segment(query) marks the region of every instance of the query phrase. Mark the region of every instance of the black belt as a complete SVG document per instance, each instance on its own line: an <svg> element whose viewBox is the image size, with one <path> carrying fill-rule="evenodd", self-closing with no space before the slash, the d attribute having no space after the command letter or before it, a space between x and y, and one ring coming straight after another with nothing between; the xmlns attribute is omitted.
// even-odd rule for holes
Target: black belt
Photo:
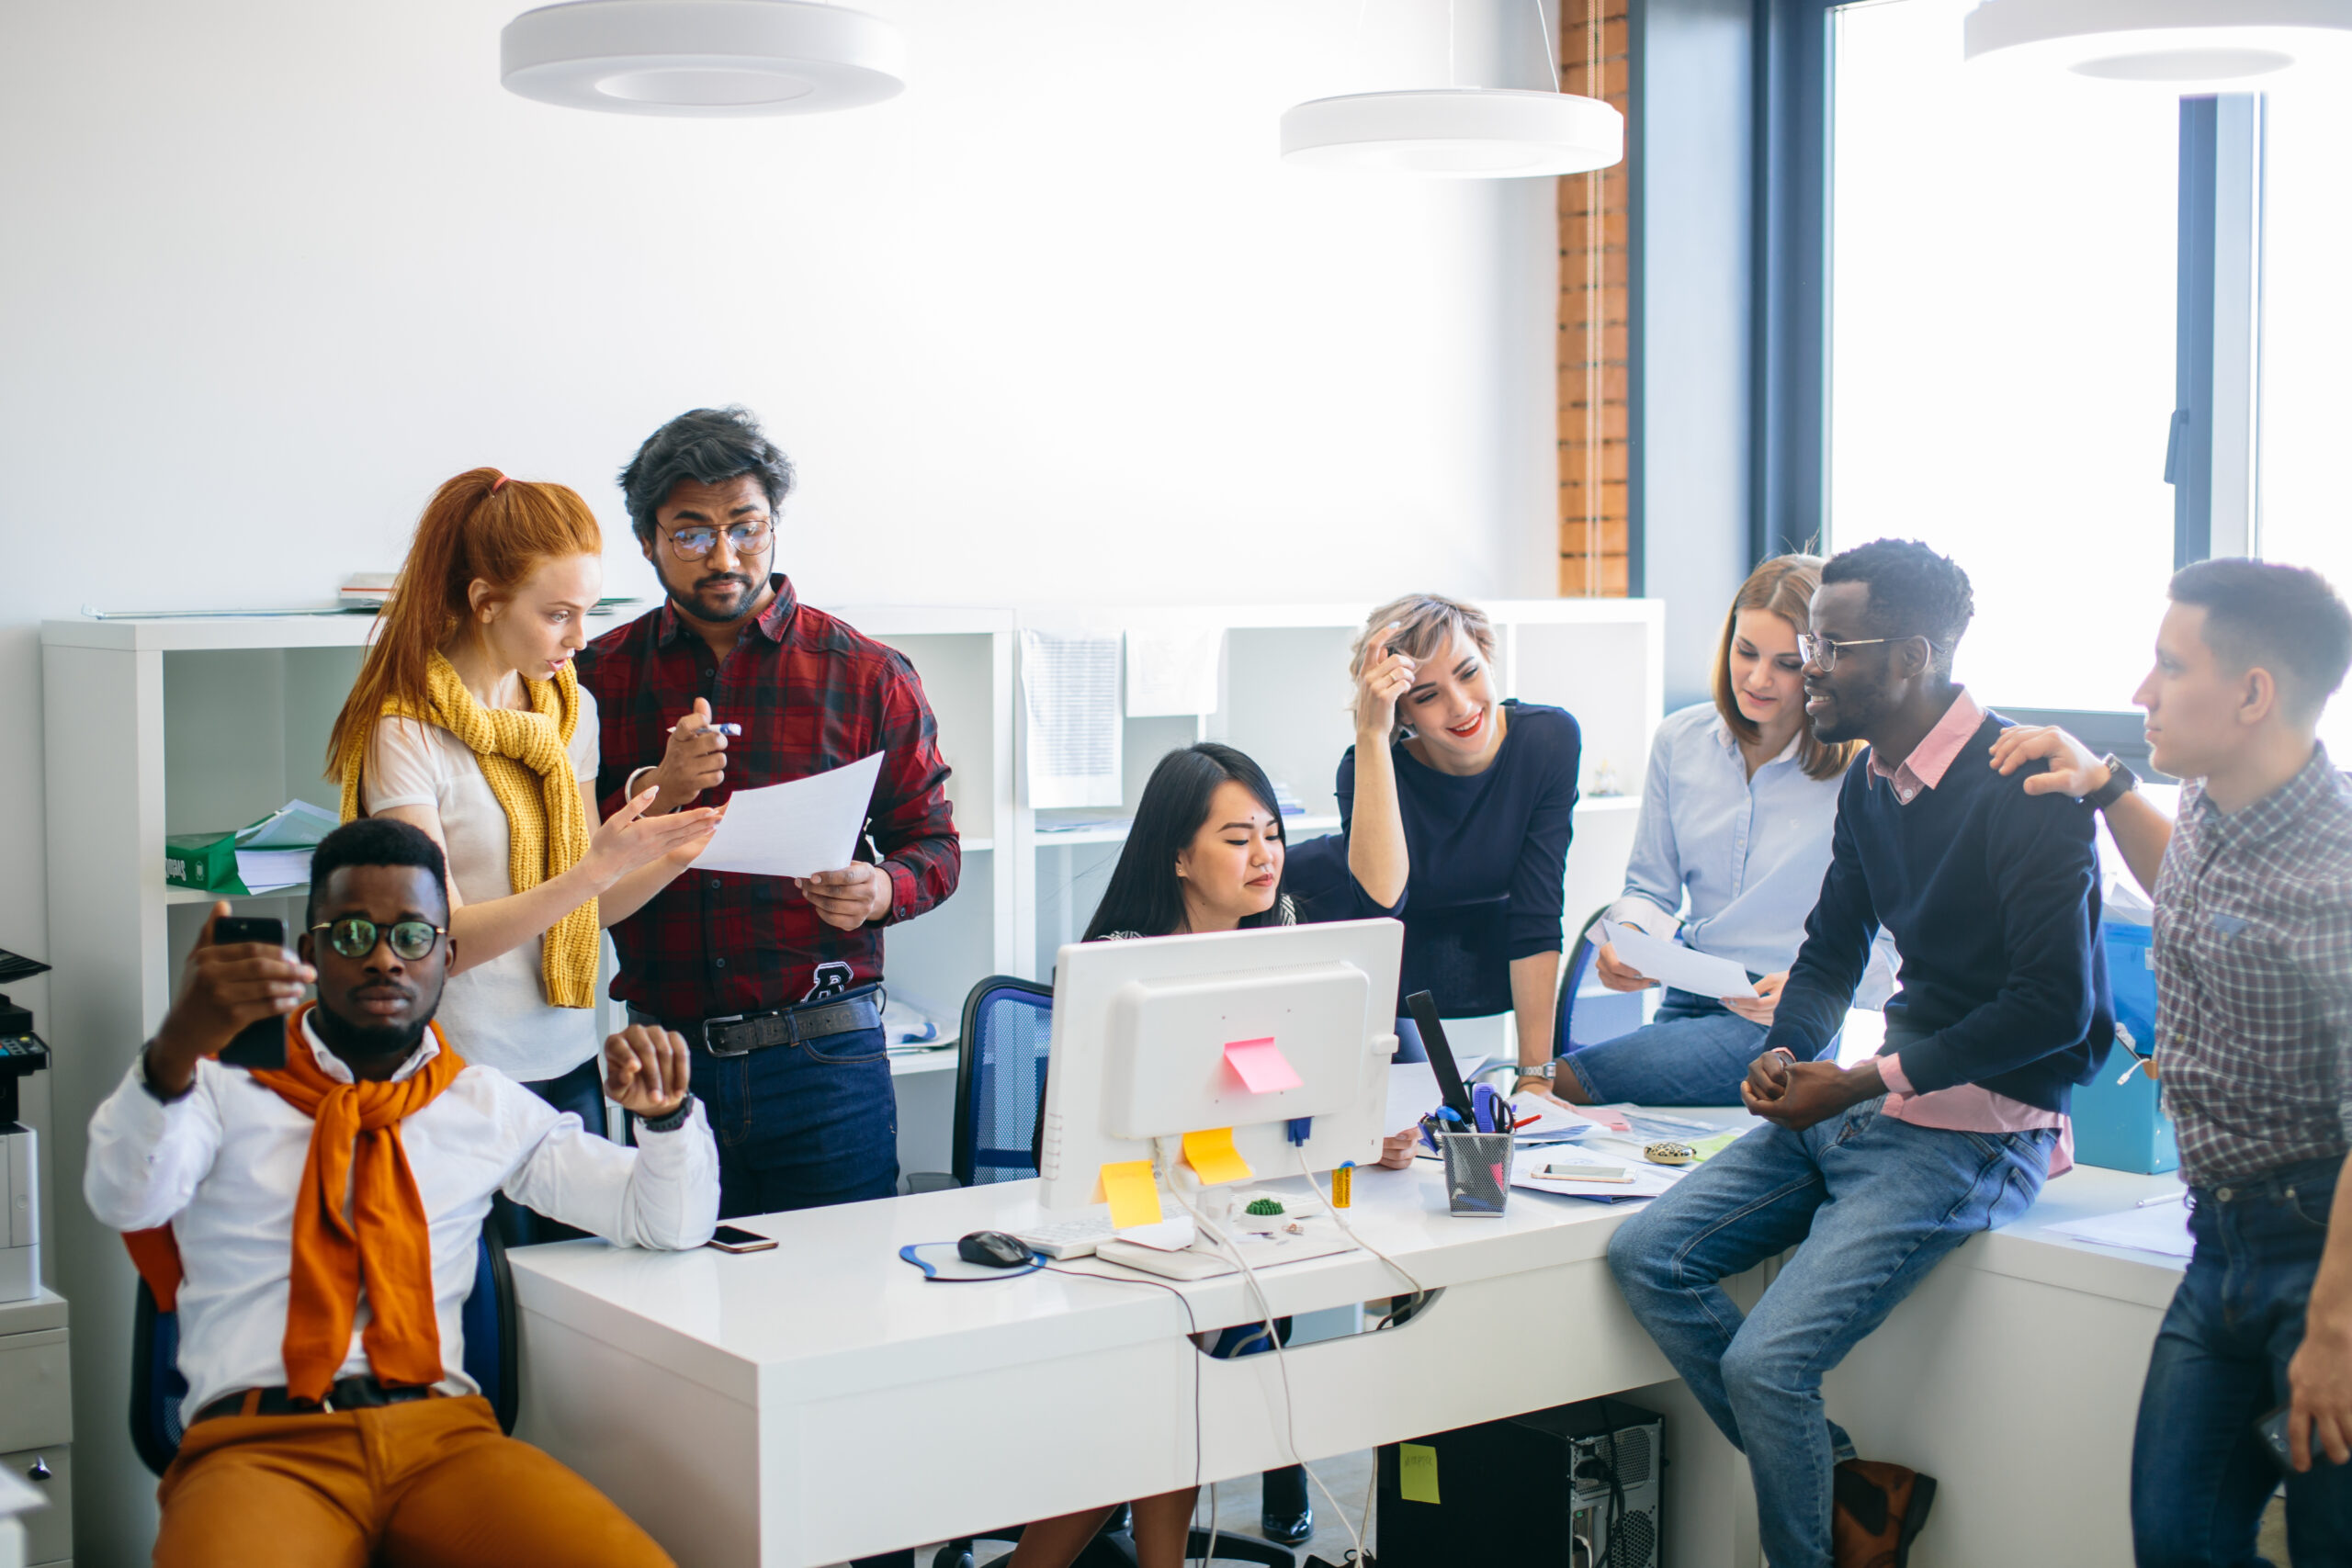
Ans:
<svg viewBox="0 0 2352 1568"><path fill-rule="evenodd" d="M219 1416L305 1415L390 1405L433 1397L438 1392L431 1385L385 1385L370 1374L337 1379L323 1399L316 1403L291 1395L285 1386L242 1390L208 1402L188 1422L190 1426Z"/></svg>
<svg viewBox="0 0 2352 1568"><path fill-rule="evenodd" d="M833 1001L806 1003L786 1008L703 1020L698 1026L700 1047L714 1056L731 1057L775 1045L797 1043L841 1033L881 1028L881 1011L871 995ZM693 1043L697 1029L681 1030Z"/></svg>

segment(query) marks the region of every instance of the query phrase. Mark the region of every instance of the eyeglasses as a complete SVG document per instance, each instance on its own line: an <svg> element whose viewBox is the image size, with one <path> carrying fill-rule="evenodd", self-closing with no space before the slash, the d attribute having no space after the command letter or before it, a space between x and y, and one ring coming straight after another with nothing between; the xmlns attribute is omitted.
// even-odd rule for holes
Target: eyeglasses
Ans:
<svg viewBox="0 0 2352 1568"><path fill-rule="evenodd" d="M348 960L361 960L372 953L380 939L388 942L395 956L411 963L425 958L447 931L422 920L402 920L382 927L364 918L348 917L310 928L313 931L328 931L328 943L336 953Z"/></svg>
<svg viewBox="0 0 2352 1568"><path fill-rule="evenodd" d="M707 557L714 547L720 530L708 525L692 525L669 533L666 536L673 552L682 559L696 560ZM769 520L732 524L724 530L731 550L738 555L756 554L767 542L771 528Z"/></svg>
<svg viewBox="0 0 2352 1568"><path fill-rule="evenodd" d="M1908 639L1894 638L1854 639L1841 642L1805 632L1797 637L1800 651L1808 664L1816 666L1826 673L1835 670L1839 651L1843 648L1881 644Z"/></svg>

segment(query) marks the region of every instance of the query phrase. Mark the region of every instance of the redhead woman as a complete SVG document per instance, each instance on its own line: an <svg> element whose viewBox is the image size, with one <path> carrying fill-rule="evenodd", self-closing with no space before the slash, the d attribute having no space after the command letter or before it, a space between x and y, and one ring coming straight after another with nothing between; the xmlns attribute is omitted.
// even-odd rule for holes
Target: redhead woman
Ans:
<svg viewBox="0 0 2352 1568"><path fill-rule="evenodd" d="M449 870L451 970L439 1013L476 1062L498 1068L602 1136L605 1128L594 1010L600 927L625 918L687 865L707 841L718 814L708 809L645 818L650 788L600 824L593 791L598 767L596 707L571 668L602 585L602 537L593 513L572 490L477 468L445 482L426 508L357 680L332 731L328 774L342 784L344 817L385 816L416 825L442 846Z"/></svg>
<svg viewBox="0 0 2352 1568"><path fill-rule="evenodd" d="M1566 1054L1556 1067L1556 1096L1575 1103L1739 1105L1739 1084L1760 1048L1827 868L1839 783L1860 743L1827 743L1815 734L1805 710L1799 637L1809 629L1808 602L1821 581L1819 558L1788 554L1763 562L1736 593L1720 636L1712 701L1680 710L1663 720L1654 743L1624 892L1609 913L1618 922L1737 963L1749 972L1758 998L1705 998L1668 988L1648 1027ZM1604 944L1594 956L1598 976L1611 989L1631 992L1655 986ZM1864 990L1883 998L1892 971L1876 959Z"/></svg>

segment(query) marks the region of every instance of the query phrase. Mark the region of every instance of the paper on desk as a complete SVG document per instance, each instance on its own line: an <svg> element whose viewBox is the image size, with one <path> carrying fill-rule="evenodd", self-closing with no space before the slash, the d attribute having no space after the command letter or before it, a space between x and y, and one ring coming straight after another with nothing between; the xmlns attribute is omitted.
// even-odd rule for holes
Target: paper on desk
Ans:
<svg viewBox="0 0 2352 1568"><path fill-rule="evenodd" d="M2195 1250L2186 1204L2169 1202L2050 1225L2048 1233L2105 1246L2188 1259Z"/></svg>
<svg viewBox="0 0 2352 1568"><path fill-rule="evenodd" d="M1662 1194L1690 1168L1663 1167L1620 1159L1586 1146L1566 1154L1560 1163L1607 1166L1625 1170L1632 1179L1622 1182L1595 1182L1546 1179L1540 1174L1551 1161L1534 1153L1514 1162L1511 1185L1528 1190L1563 1195L1610 1201L1646 1198Z"/></svg>
<svg viewBox="0 0 2352 1568"><path fill-rule="evenodd" d="M1429 1062L1391 1063L1385 1124L1389 1134L1413 1130L1421 1117L1436 1110L1442 1098ZM1466 1081L1484 1064L1485 1057L1463 1057L1456 1062Z"/></svg>
<svg viewBox="0 0 2352 1568"><path fill-rule="evenodd" d="M1182 1251L1193 1246L1197 1234L1194 1221L1189 1213L1180 1213L1154 1224L1132 1225L1115 1230L1117 1238L1163 1251Z"/></svg>
<svg viewBox="0 0 2352 1568"><path fill-rule="evenodd" d="M725 814L707 846L693 863L698 869L761 875L799 877L850 865L870 807L882 755L877 752L854 762L817 774L773 785L735 791L726 803Z"/></svg>
<svg viewBox="0 0 2352 1568"><path fill-rule="evenodd" d="M1121 638L1117 634L1062 633L1025 628L1022 633L1021 678L1029 806L1037 809L1121 805L1122 799L1122 722L1119 683Z"/></svg>
<svg viewBox="0 0 2352 1568"><path fill-rule="evenodd" d="M1665 941L1633 927L1604 920L1601 924L1605 941L1613 945L1617 959L1641 975L1686 992L1707 998L1755 998L1757 994L1744 968L1731 961L1704 954L1678 943Z"/></svg>
<svg viewBox="0 0 2352 1568"><path fill-rule="evenodd" d="M1125 634L1125 713L1127 716L1191 716L1217 711L1217 671L1224 641L1222 627L1183 627L1180 628L1129 628Z"/></svg>
<svg viewBox="0 0 2352 1568"><path fill-rule="evenodd" d="M1600 1124L1587 1117L1535 1094L1524 1093L1512 1096L1510 1105L1520 1118L1535 1117L1536 1121L1518 1127L1515 1135L1520 1145L1549 1144L1581 1138L1595 1131Z"/></svg>

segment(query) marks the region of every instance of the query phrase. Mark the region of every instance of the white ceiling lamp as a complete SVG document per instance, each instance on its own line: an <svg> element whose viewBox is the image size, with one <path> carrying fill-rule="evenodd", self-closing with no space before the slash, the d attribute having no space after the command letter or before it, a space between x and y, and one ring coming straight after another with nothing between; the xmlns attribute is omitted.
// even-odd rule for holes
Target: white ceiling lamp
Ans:
<svg viewBox="0 0 2352 1568"><path fill-rule="evenodd" d="M1284 161L1303 167L1464 178L1528 177L1581 173L1614 165L1623 157L1623 118L1616 108L1600 99L1559 92L1558 63L1540 0L1535 6L1555 85L1552 91L1456 86L1366 93L1320 98L1297 104L1281 117L1281 150ZM1453 16L1449 6L1449 59L1451 62Z"/></svg>
<svg viewBox="0 0 2352 1568"><path fill-rule="evenodd" d="M716 118L819 113L861 107L895 96L903 90L903 46L898 27L882 17L815 0L573 0L523 12L501 34L502 84L520 96L564 107L628 114Z"/></svg>
<svg viewBox="0 0 2352 1568"><path fill-rule="evenodd" d="M2265 90L2288 72L2323 62L2352 67L2352 0L1984 0L1965 18L1965 53L1967 60L2149 86L2177 93Z"/></svg>

